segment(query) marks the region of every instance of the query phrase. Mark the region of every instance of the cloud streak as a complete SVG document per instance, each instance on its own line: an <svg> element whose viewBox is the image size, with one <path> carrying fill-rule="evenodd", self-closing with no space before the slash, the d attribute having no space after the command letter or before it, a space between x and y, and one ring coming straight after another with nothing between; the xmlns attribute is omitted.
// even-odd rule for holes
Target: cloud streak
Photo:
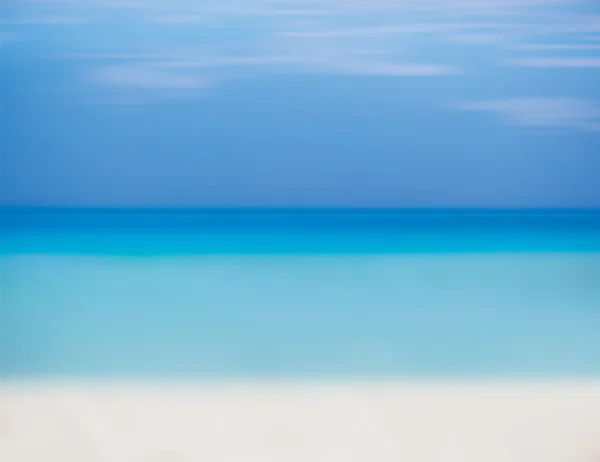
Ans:
<svg viewBox="0 0 600 462"><path fill-rule="evenodd" d="M496 33L460 33L462 34L457 34L450 37L446 38L446 40L453 42L468 44L475 44L482 45L495 44L503 42L509 39L505 35Z"/></svg>
<svg viewBox="0 0 600 462"><path fill-rule="evenodd" d="M440 76L457 74L461 71L455 67L439 65L391 62L345 56L326 59L299 57L283 55L279 56L219 56L184 59L145 61L132 60L96 67L88 75L92 83L101 84L109 87L132 88L143 90L157 89L178 91L207 88L227 81L229 75L227 69L232 67L258 70L260 76L271 72L287 74L292 74L355 75L399 77L422 76ZM208 72L215 77L208 77ZM240 75L238 70L234 76Z"/></svg>
<svg viewBox="0 0 600 462"><path fill-rule="evenodd" d="M437 22L422 22L386 25L382 25L367 27L357 27L351 28L343 27L281 32L277 35L289 37L324 38L335 37L365 37L388 36L410 34L425 34L436 33L459 32L478 34L488 33L493 30L502 30L518 28L523 26L507 23L474 23L470 22L454 23L439 21Z"/></svg>
<svg viewBox="0 0 600 462"><path fill-rule="evenodd" d="M559 128L584 131L600 131L600 102L593 100L570 98L511 98L507 99L468 102L457 105L457 109L492 113L511 125L527 128Z"/></svg>
<svg viewBox="0 0 600 462"><path fill-rule="evenodd" d="M151 23L162 24L173 24L177 25L198 24L204 23L210 21L207 17L203 15L187 14L179 14L156 14L148 16L145 20Z"/></svg>
<svg viewBox="0 0 600 462"><path fill-rule="evenodd" d="M516 48L525 50L548 51L553 51L576 50L580 51L591 50L600 50L600 44L523 44L515 46Z"/></svg>
<svg viewBox="0 0 600 462"><path fill-rule="evenodd" d="M525 58L516 58L507 60L506 63L511 66L521 67L542 68L600 68L600 57L527 57Z"/></svg>
<svg viewBox="0 0 600 462"><path fill-rule="evenodd" d="M146 89L190 90L191 89L206 88L216 84L213 80L193 75L165 71L152 66L146 65L128 64L126 65L119 65L105 66L95 69L92 73L92 80L96 82L119 87L130 87Z"/></svg>
<svg viewBox="0 0 600 462"><path fill-rule="evenodd" d="M7 19L0 22L2 24L15 26L22 25L73 25L88 24L93 22L89 17L69 16L50 15L46 16L37 16Z"/></svg>
<svg viewBox="0 0 600 462"><path fill-rule="evenodd" d="M315 73L331 74L352 75L389 76L432 76L455 75L461 73L459 67L440 65L388 62L382 61L354 60L348 59L321 63L310 64L310 62L300 66L302 68Z"/></svg>

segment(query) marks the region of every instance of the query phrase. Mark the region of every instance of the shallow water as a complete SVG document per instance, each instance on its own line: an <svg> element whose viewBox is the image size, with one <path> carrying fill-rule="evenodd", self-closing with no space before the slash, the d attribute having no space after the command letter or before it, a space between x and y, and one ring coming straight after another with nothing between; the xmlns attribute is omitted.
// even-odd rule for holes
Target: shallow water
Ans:
<svg viewBox="0 0 600 462"><path fill-rule="evenodd" d="M600 253L590 244L590 236L572 240L575 250L492 251L507 244L497 237L477 237L490 251L463 251L453 235L434 237L441 249L405 251L379 243L379 251L369 250L357 243L377 244L360 234L345 233L346 244L339 252L327 252L327 241L308 235L260 241L256 234L240 233L230 236L231 251L227 253L227 236L218 236L222 251L202 252L198 248L211 249L209 235L189 233L183 241L180 234L142 234L113 232L110 237L80 232L39 231L8 236L2 254L2 373L5 378L76 377L260 378L457 377L575 377L600 376Z"/></svg>

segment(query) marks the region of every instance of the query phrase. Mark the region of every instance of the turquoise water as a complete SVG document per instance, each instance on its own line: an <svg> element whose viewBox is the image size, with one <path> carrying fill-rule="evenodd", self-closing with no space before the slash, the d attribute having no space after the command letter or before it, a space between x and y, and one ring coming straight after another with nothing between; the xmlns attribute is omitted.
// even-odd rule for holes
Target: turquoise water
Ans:
<svg viewBox="0 0 600 462"><path fill-rule="evenodd" d="M3 227L1 297L1 365L3 378L75 377L170 378L210 378L489 377L584 377L600 375L600 231L588 217L584 225L554 218L528 223L505 219L503 225L485 226L478 221L433 227L405 219L383 226L363 218L364 226L318 221L283 226L277 220L251 227L246 220L234 227L206 226L215 219L189 225L149 226L147 218L119 226L117 222L74 218L11 220Z"/></svg>

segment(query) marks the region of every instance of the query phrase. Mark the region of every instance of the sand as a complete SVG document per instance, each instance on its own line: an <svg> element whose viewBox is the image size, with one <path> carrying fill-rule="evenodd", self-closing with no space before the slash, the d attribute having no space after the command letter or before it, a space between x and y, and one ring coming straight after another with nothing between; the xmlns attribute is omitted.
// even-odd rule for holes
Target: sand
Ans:
<svg viewBox="0 0 600 462"><path fill-rule="evenodd" d="M179 462L189 461L208 462L393 462L600 462L600 382L572 383L379 383L335 383L125 384L5 384L0 387L0 459L4 462Z"/></svg>

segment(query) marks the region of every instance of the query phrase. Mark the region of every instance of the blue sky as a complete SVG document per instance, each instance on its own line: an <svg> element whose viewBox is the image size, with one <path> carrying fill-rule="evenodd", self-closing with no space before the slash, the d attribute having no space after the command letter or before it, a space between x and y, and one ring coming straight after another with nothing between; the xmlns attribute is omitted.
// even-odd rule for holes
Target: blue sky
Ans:
<svg viewBox="0 0 600 462"><path fill-rule="evenodd" d="M386 0L240 0L232 2L177 0L29 0L4 3L0 32L2 44L1 202L10 205L110 206L342 206L379 207L600 207L600 4L595 0Z"/></svg>

